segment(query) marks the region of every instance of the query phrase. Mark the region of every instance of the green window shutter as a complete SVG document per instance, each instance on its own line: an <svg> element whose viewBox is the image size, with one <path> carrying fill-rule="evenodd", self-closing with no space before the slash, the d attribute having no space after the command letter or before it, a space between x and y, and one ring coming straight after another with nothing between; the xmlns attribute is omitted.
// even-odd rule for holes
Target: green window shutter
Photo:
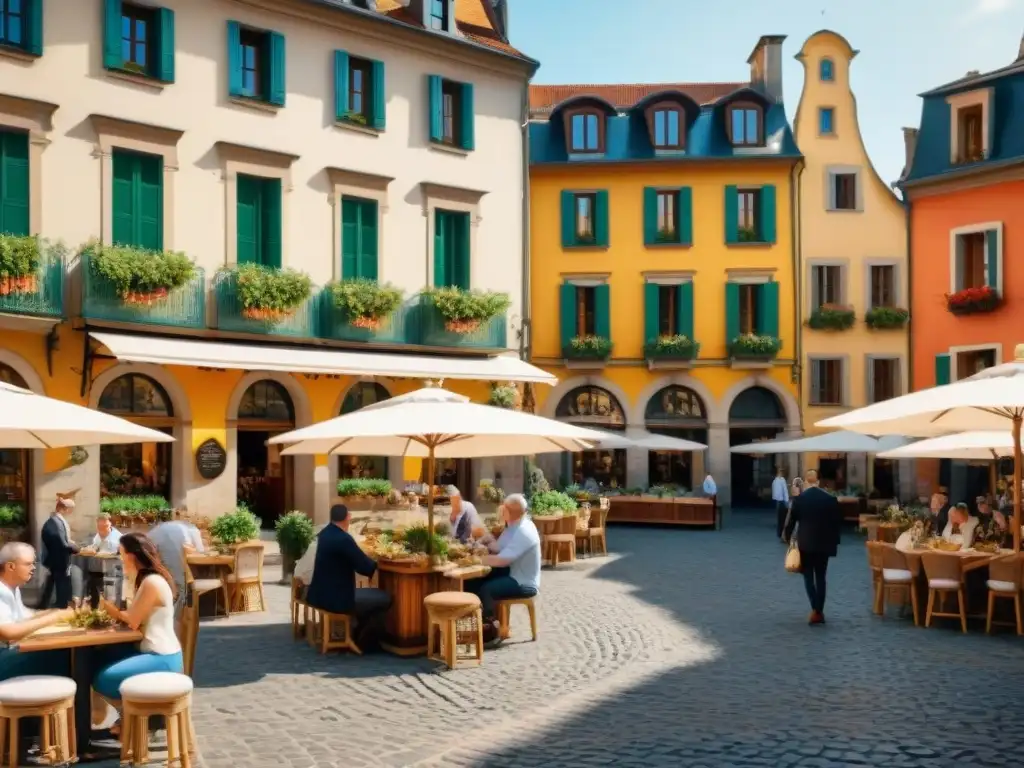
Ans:
<svg viewBox="0 0 1024 768"><path fill-rule="evenodd" d="M238 174L236 186L236 221L237 251L236 260L238 264L261 263L259 226L260 220L260 200L261 192L259 179L250 176Z"/></svg>
<svg viewBox="0 0 1024 768"><path fill-rule="evenodd" d="M341 271L342 279L349 280L360 276L359 271L359 239L360 235L359 218L359 203L356 199L345 197L342 201L342 215L341 250L342 256Z"/></svg>
<svg viewBox="0 0 1024 768"><path fill-rule="evenodd" d="M164 235L163 230L163 157L155 155L136 155L138 170L135 192L137 201L137 220L135 224L136 236L134 244L139 247L156 251L163 250Z"/></svg>
<svg viewBox="0 0 1024 768"><path fill-rule="evenodd" d="M475 149L475 118L473 85L465 82L461 87L460 123L461 145L463 149L471 151Z"/></svg>
<svg viewBox="0 0 1024 768"><path fill-rule="evenodd" d="M949 384L951 377L951 357L949 353L935 354L935 385L938 386Z"/></svg>
<svg viewBox="0 0 1024 768"><path fill-rule="evenodd" d="M457 213L452 215L453 219L454 246L452 250L453 275L453 284L465 290L470 290L470 264L471 260L470 245L470 226L468 213Z"/></svg>
<svg viewBox="0 0 1024 768"><path fill-rule="evenodd" d="M726 316L725 320L726 328L726 342L727 348L740 334L740 316L739 283L727 282L725 285L725 300Z"/></svg>
<svg viewBox="0 0 1024 768"><path fill-rule="evenodd" d="M158 40L157 49L158 55L156 76L161 82L173 83L175 79L175 19L173 10L165 8L159 8L156 13L157 17L157 30Z"/></svg>
<svg viewBox="0 0 1024 768"><path fill-rule="evenodd" d="M124 64L122 49L122 0L105 0L104 9L104 38L103 55L104 67L110 69L121 69Z"/></svg>
<svg viewBox="0 0 1024 768"><path fill-rule="evenodd" d="M435 210L434 262L434 286L440 288L446 287L448 283L447 264L448 232L447 232L449 221L447 213L440 210Z"/></svg>
<svg viewBox="0 0 1024 768"><path fill-rule="evenodd" d="M576 286L565 281L560 287L560 335L563 352L577 334L576 321Z"/></svg>
<svg viewBox="0 0 1024 768"><path fill-rule="evenodd" d="M738 188L734 185L729 185L725 187L724 204L725 208L724 212L725 216L725 243L730 244L739 243L738 228Z"/></svg>
<svg viewBox="0 0 1024 768"><path fill-rule="evenodd" d="M262 216L261 227L262 263L269 267L278 268L282 267L282 184L280 179L268 179L261 179L261 208Z"/></svg>
<svg viewBox="0 0 1024 768"><path fill-rule="evenodd" d="M645 187L643 191L643 228L644 244L649 245L656 244L658 233L657 188L651 187Z"/></svg>
<svg viewBox="0 0 1024 768"><path fill-rule="evenodd" d="M270 67L269 85L267 100L272 104L284 107L286 100L286 58L285 37L279 33L271 32L268 35Z"/></svg>
<svg viewBox="0 0 1024 768"><path fill-rule="evenodd" d="M692 200L692 189L689 187L681 187L678 191L678 200L677 225L679 236L679 242L683 245L693 245Z"/></svg>
<svg viewBox="0 0 1024 768"><path fill-rule="evenodd" d="M596 193L595 230L595 237L596 245L600 247L609 247L609 199L607 190L600 190Z"/></svg>
<svg viewBox="0 0 1024 768"><path fill-rule="evenodd" d="M561 211L562 247L567 248L576 245L575 194L569 190L561 190Z"/></svg>
<svg viewBox="0 0 1024 768"><path fill-rule="evenodd" d="M135 231L136 209L135 181L138 173L137 155L129 152L114 150L112 154L112 240L115 245L133 246L137 244Z"/></svg>
<svg viewBox="0 0 1024 768"><path fill-rule="evenodd" d="M998 256L999 234L998 230L990 230L985 233L987 264L987 285L994 290L998 290L999 271Z"/></svg>
<svg viewBox="0 0 1024 768"><path fill-rule="evenodd" d="M678 286L677 301L677 321L676 323L677 333L683 335L692 340L694 339L694 294L692 282L684 282Z"/></svg>
<svg viewBox="0 0 1024 768"><path fill-rule="evenodd" d="M773 281L759 285L759 295L757 325L759 334L775 337L779 337L779 283Z"/></svg>
<svg viewBox="0 0 1024 768"><path fill-rule="evenodd" d="M776 243L776 187L773 185L766 185L760 189L760 233L762 241L768 243Z"/></svg>
<svg viewBox="0 0 1024 768"><path fill-rule="evenodd" d="M659 285L648 281L644 286L644 344L649 343L657 339L659 335Z"/></svg>
<svg viewBox="0 0 1024 768"><path fill-rule="evenodd" d="M372 112L371 121L372 127L378 130L384 130L386 126L386 109L387 105L386 90L385 67L382 61L371 61L371 79L372 95L371 104Z"/></svg>
<svg viewBox="0 0 1024 768"><path fill-rule="evenodd" d="M23 34L25 35L24 50L29 54L41 56L43 52L43 0L23 0L24 24L25 28Z"/></svg>
<svg viewBox="0 0 1024 768"><path fill-rule="evenodd" d="M595 335L609 339L611 339L610 326L610 287L607 283L598 285L594 288L595 294Z"/></svg>
<svg viewBox="0 0 1024 768"><path fill-rule="evenodd" d="M359 249L358 272L359 276L374 281L378 280L378 203L373 200L361 201L360 209L359 228L360 233L359 242Z"/></svg>
<svg viewBox="0 0 1024 768"><path fill-rule="evenodd" d="M241 28L239 23L235 21L227 21L227 30L228 71L229 89L229 96L234 97L242 97L242 77L241 40L240 36Z"/></svg>
<svg viewBox="0 0 1024 768"><path fill-rule="evenodd" d="M0 233L7 233L19 236L26 236L30 234L30 217L29 196L30 192L29 169L29 141L27 133L0 131Z"/></svg>
<svg viewBox="0 0 1024 768"><path fill-rule="evenodd" d="M336 50L334 59L335 73L335 117L339 120L344 119L348 113L349 109L348 101L349 93L349 57L346 51Z"/></svg>
<svg viewBox="0 0 1024 768"><path fill-rule="evenodd" d="M444 136L443 129L443 111L442 78L437 75L428 75L429 116L429 137L431 141L442 141Z"/></svg>

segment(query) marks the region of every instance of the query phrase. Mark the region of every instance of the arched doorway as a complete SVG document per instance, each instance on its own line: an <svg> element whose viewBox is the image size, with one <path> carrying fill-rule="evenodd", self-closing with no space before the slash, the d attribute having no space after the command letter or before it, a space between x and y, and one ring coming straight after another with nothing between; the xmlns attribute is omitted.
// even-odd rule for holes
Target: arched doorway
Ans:
<svg viewBox="0 0 1024 768"><path fill-rule="evenodd" d="M261 519L263 528L272 528L278 518L293 506L293 483L292 458L281 455L282 446L266 444L271 437L292 430L295 426L295 411L291 397L283 385L276 381L267 379L257 381L248 387L240 399L237 416L237 499Z"/></svg>
<svg viewBox="0 0 1024 768"><path fill-rule="evenodd" d="M706 408L699 395L690 388L678 385L672 385L659 390L648 402L645 409L645 428L652 433L694 441L707 444L708 425ZM650 485L675 485L692 489L703 479L703 458L699 453L682 451L648 451L648 481Z"/></svg>
<svg viewBox="0 0 1024 768"><path fill-rule="evenodd" d="M13 523L19 518L27 523L30 513L30 489L32 489L30 451L21 449L0 449L0 507L8 508L4 513L4 524ZM29 388L22 376L13 368L0 362L0 381L29 390Z"/></svg>
<svg viewBox="0 0 1024 768"><path fill-rule="evenodd" d="M734 399L729 412L730 446L739 445L772 439L786 429L787 423L784 408L777 395L767 388L754 386L745 390ZM775 474L775 459L773 454L759 455L731 454L731 479L732 503L734 507L771 504L770 487Z"/></svg>
<svg viewBox="0 0 1024 768"><path fill-rule="evenodd" d="M588 385L571 390L558 403L555 414L556 419L576 425L609 431L624 431L626 424L625 414L617 398L605 388ZM626 451L622 449L607 451L588 451L564 454L563 466L564 482L586 486L615 487L620 488L626 486Z"/></svg>
<svg viewBox="0 0 1024 768"><path fill-rule="evenodd" d="M172 483L172 443L131 443L120 445L101 445L100 450L100 496L137 495L159 495L170 504ZM128 373L113 380L103 389L98 402L99 410L173 436L175 416L170 398L162 386L144 374Z"/></svg>
<svg viewBox="0 0 1024 768"><path fill-rule="evenodd" d="M338 479L365 478L388 479L388 457L376 456L360 456L340 455L338 459ZM351 413L369 405L388 400L391 396L384 386L375 382L359 382L352 386L344 398L341 409L341 415Z"/></svg>

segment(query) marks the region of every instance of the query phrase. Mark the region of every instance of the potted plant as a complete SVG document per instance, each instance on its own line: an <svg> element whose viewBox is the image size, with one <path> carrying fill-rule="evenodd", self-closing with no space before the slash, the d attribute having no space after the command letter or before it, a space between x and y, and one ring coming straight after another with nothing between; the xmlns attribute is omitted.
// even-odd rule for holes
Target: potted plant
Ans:
<svg viewBox="0 0 1024 768"><path fill-rule="evenodd" d="M153 251L127 246L109 246L92 241L82 248L82 255L87 257L91 273L109 283L124 303L131 305L151 305L155 302L166 298L171 291L183 287L195 278L197 271L195 264L183 253L172 251Z"/></svg>
<svg viewBox="0 0 1024 768"><path fill-rule="evenodd" d="M564 356L571 360L606 360L611 354L613 347L613 343L610 339L596 335L585 335L572 338L563 351Z"/></svg>
<svg viewBox="0 0 1024 768"><path fill-rule="evenodd" d="M336 488L340 503L344 504L352 511L362 512L375 510L386 506L393 491L392 484L387 479L371 478L351 478L339 480Z"/></svg>
<svg viewBox="0 0 1024 768"><path fill-rule="evenodd" d="M752 334L743 334L733 339L729 346L730 357L737 358L773 359L778 353L783 345L781 339L770 335Z"/></svg>
<svg viewBox="0 0 1024 768"><path fill-rule="evenodd" d="M755 242L760 242L761 239L755 227L739 227L737 230L737 240L742 243Z"/></svg>
<svg viewBox="0 0 1024 768"><path fill-rule="evenodd" d="M519 393L517 387L512 384L501 385L496 383L491 383L488 405L506 409L514 409L516 405Z"/></svg>
<svg viewBox="0 0 1024 768"><path fill-rule="evenodd" d="M334 307L344 314L347 324L355 327L376 331L386 319L401 306L404 295L402 290L389 284L381 284L373 280L357 278L329 284L327 288Z"/></svg>
<svg viewBox="0 0 1024 768"><path fill-rule="evenodd" d="M167 499L159 495L154 494L126 495L114 494L102 498L100 504L100 512L110 515L113 525L119 529L132 530L146 530L156 523L171 519L173 512Z"/></svg>
<svg viewBox="0 0 1024 768"><path fill-rule="evenodd" d="M974 288L967 288L952 294L946 294L947 307L949 312L956 315L963 315L990 312L998 308L1001 303L1001 298L998 292L990 286L983 286Z"/></svg>
<svg viewBox="0 0 1024 768"><path fill-rule="evenodd" d="M297 561L302 558L315 536L315 530L312 520L304 513L300 511L292 511L280 517L275 524L275 533L282 557L283 583L289 583Z"/></svg>
<svg viewBox="0 0 1024 768"><path fill-rule="evenodd" d="M484 480L480 480L476 497L478 512L482 519L497 515L497 509L503 502L506 495L503 489L493 483L493 481L488 479Z"/></svg>
<svg viewBox="0 0 1024 768"><path fill-rule="evenodd" d="M26 517L24 505L15 503L0 504L0 546L10 542L22 540L25 530Z"/></svg>
<svg viewBox="0 0 1024 768"><path fill-rule="evenodd" d="M700 344L682 334L663 335L652 341L647 343L644 348L645 358L649 360L692 360L699 354Z"/></svg>
<svg viewBox="0 0 1024 768"><path fill-rule="evenodd" d="M402 539L404 546L412 556L430 556L434 564L440 564L447 560L449 544L447 537L435 528L433 532L429 531L426 524L416 524L405 529Z"/></svg>
<svg viewBox="0 0 1024 768"><path fill-rule="evenodd" d="M238 301L241 306L241 314L248 319L277 322L291 316L312 294L312 280L308 275L293 269L275 269L255 264L243 264L235 267L222 269L221 274L233 277L235 281Z"/></svg>
<svg viewBox="0 0 1024 768"><path fill-rule="evenodd" d="M0 234L0 296L23 293L37 293L39 289L38 282L38 275L42 262L42 256L39 238L30 236L18 236L7 234Z"/></svg>
<svg viewBox="0 0 1024 768"><path fill-rule="evenodd" d="M531 514L535 516L561 516L576 515L579 506L574 498L563 491L549 490L535 494L530 501Z"/></svg>
<svg viewBox="0 0 1024 768"><path fill-rule="evenodd" d="M823 304L811 313L806 324L811 328L817 330L833 330L837 331L846 330L852 327L855 321L855 313L853 308L848 306L832 304Z"/></svg>
<svg viewBox="0 0 1024 768"><path fill-rule="evenodd" d="M909 320L910 314L908 310L902 308L892 307L873 307L866 312L865 317L865 322L868 328L875 330L899 329L905 326Z"/></svg>
<svg viewBox="0 0 1024 768"><path fill-rule="evenodd" d="M222 515L213 520L210 526L210 536L217 543L219 547L230 550L240 544L259 538L260 530L260 519L244 505L239 505L234 511Z"/></svg>
<svg viewBox="0 0 1024 768"><path fill-rule="evenodd" d="M508 294L503 293L466 290L453 286L442 288L430 288L424 294L444 319L445 330L464 335L476 332L481 325L506 312L512 304Z"/></svg>

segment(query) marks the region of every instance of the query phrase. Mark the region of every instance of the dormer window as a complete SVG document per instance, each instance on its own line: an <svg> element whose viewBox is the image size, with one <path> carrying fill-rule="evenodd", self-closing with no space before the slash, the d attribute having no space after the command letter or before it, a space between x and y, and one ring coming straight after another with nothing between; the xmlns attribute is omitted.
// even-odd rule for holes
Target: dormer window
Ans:
<svg viewBox="0 0 1024 768"><path fill-rule="evenodd" d="M757 105L750 103L736 103L729 106L727 112L727 128L731 144L735 147L745 147L762 146L764 142L762 109Z"/></svg>
<svg viewBox="0 0 1024 768"><path fill-rule="evenodd" d="M828 58L824 58L820 60L819 67L819 79L823 82L834 82L834 65L832 60Z"/></svg>
<svg viewBox="0 0 1024 768"><path fill-rule="evenodd" d="M569 123L569 145L571 154L600 153L604 152L604 116L595 110L570 113L566 116Z"/></svg>
<svg viewBox="0 0 1024 768"><path fill-rule="evenodd" d="M678 150L683 148L685 127L684 120L684 114L681 108L675 104L658 104L648 109L647 116L653 146L657 150Z"/></svg>
<svg viewBox="0 0 1024 768"><path fill-rule="evenodd" d="M959 146L958 151L958 161L964 163L981 161L984 156L984 149L983 132L984 118L982 105L977 104L959 109L957 113Z"/></svg>
<svg viewBox="0 0 1024 768"><path fill-rule="evenodd" d="M431 30L446 32L449 30L449 15L448 0L428 0L430 4L429 11L429 25Z"/></svg>
<svg viewBox="0 0 1024 768"><path fill-rule="evenodd" d="M993 143L996 137L993 127L995 102L992 88L979 88L974 90L955 94L945 98L949 108L949 141L950 163L956 165L980 162L991 158L995 150Z"/></svg>

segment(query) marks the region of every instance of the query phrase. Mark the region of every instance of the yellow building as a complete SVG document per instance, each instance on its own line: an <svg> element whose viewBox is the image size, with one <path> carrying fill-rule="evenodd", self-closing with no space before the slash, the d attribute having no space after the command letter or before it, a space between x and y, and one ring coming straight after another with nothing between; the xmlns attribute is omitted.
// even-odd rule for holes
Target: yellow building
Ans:
<svg viewBox="0 0 1024 768"><path fill-rule="evenodd" d="M800 186L800 291L802 392L801 397L806 432L814 435L816 421L846 411L907 392L909 334L907 329L908 285L906 209L873 168L859 130L856 100L850 86L850 67L857 53L841 35L825 30L810 36L797 56L805 69L804 86L794 125L796 140L806 159ZM893 465L880 460L867 467L864 456L840 455L806 456L808 466L819 466L826 482L837 486L876 487L883 496L895 495ZM911 472L895 472L907 482L912 482Z"/></svg>
<svg viewBox="0 0 1024 768"><path fill-rule="evenodd" d="M786 433L799 435L801 424L795 380L796 346L794 204L800 157L785 116L781 86L782 37L762 37L749 58L750 80L732 83L701 84L532 86L530 143L531 281L530 361L558 375L559 386L538 393L539 414L609 429L642 428L708 443L706 454L669 454L632 450L541 459L550 479L632 487L671 483L698 489L708 471L715 477L721 503L746 504L764 496L773 475L772 459L730 455L729 446Z"/></svg>

